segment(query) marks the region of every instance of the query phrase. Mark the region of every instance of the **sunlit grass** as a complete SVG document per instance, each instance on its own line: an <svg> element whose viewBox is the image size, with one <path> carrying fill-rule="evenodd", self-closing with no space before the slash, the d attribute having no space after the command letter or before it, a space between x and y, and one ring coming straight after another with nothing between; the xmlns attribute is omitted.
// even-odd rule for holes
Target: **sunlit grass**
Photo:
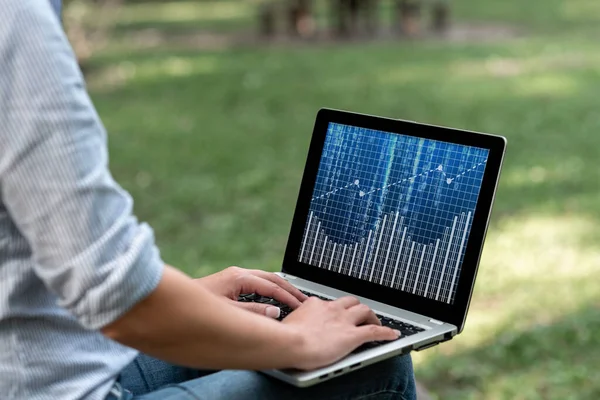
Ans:
<svg viewBox="0 0 600 400"><path fill-rule="evenodd" d="M600 16L600 2L593 0L578 0L574 1L565 1L562 3L561 12L565 17L566 19L576 23L585 20L593 20L597 21Z"/></svg>
<svg viewBox="0 0 600 400"><path fill-rule="evenodd" d="M509 186L517 188L531 187L550 182L557 182L561 183L579 181L585 174L586 165L583 159L576 157L572 157L567 159L563 159L550 166L533 166L526 168L515 169L504 174L503 182L504 186Z"/></svg>
<svg viewBox="0 0 600 400"><path fill-rule="evenodd" d="M521 24L533 30L541 30L548 32L586 25L597 24L600 20L600 15L597 11L599 3L594 0L541 0L520 2L512 1L480 0L476 1L468 0L453 0L453 9L456 16L462 20L491 21Z"/></svg>
<svg viewBox="0 0 600 400"><path fill-rule="evenodd" d="M484 398L489 399L593 399L600 391L596 383L600 375L592 360L600 356L600 292L597 278L600 274L600 247L589 247L587 235L597 236L596 221L576 216L570 217L520 215L505 219L489 234L465 331L456 339L434 350L415 355L414 359L421 377L432 387L437 388L440 399Z"/></svg>
<svg viewBox="0 0 600 400"><path fill-rule="evenodd" d="M190 1L185 1L142 3L136 3L126 4L117 15L116 25L118 30L126 32L147 28L167 32L165 33L192 32L196 29L226 31L230 32L243 26L249 26L254 23L257 1L218 0L202 1Z"/></svg>
<svg viewBox="0 0 600 400"><path fill-rule="evenodd" d="M212 21L237 19L251 15L256 2L248 1L221 1L189 1L138 3L132 3L123 8L119 15L119 21L125 24L129 23L148 22L185 22L203 20L208 20Z"/></svg>
<svg viewBox="0 0 600 400"><path fill-rule="evenodd" d="M219 20L239 18L250 14L254 4L250 1L246 2L226 1L175 1L177 2L153 3L142 3L127 5L120 14L120 19L122 23L145 22L181 22L201 20Z"/></svg>
<svg viewBox="0 0 600 400"><path fill-rule="evenodd" d="M157 60L152 60L134 63L129 61L124 61L106 68L95 74L91 74L88 82L90 89L98 91L110 91L114 89L134 82L138 84L155 80L161 80L167 77L183 77L193 75L214 73L218 66L216 58L209 56L196 57L192 58L187 57L168 56L163 59Z"/></svg>

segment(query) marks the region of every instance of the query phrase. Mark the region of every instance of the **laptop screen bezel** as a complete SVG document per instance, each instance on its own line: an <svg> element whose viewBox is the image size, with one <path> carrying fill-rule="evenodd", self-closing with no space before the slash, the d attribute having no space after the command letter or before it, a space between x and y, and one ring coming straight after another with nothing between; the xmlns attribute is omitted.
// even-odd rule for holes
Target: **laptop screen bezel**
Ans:
<svg viewBox="0 0 600 400"><path fill-rule="evenodd" d="M493 202L498 182L507 139L498 136L386 118L329 109L321 109L317 115L312 138L283 262L283 272L327 286L427 316L431 318L456 325L460 333L463 328L474 285ZM317 267L298 261L300 249L327 132L330 123L335 123L387 132L488 149L489 154L475 211L458 282L454 304L450 304L384 286Z"/></svg>

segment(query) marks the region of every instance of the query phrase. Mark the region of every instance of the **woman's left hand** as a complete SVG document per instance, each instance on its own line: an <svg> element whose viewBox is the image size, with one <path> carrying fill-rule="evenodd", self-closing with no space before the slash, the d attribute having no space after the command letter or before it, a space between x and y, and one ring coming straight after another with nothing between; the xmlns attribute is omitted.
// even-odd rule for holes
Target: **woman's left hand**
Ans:
<svg viewBox="0 0 600 400"><path fill-rule="evenodd" d="M274 318L278 318L280 313L279 308L274 306L265 304L248 302L237 302L239 294L245 294L256 293L266 297L270 297L295 309L308 297L305 295L287 281L276 274L260 270L251 270L238 267L232 266L214 274L195 280L208 290L219 296L223 296L234 302L236 306L264 315Z"/></svg>

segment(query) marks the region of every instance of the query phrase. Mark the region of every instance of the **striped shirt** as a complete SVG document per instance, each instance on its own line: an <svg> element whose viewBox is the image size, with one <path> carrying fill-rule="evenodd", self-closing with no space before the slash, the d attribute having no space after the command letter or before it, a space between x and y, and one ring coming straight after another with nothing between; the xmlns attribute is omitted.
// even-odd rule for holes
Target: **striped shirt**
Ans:
<svg viewBox="0 0 600 400"><path fill-rule="evenodd" d="M60 16L62 12L62 0L49 0L51 5L53 8L56 15L60 17Z"/></svg>
<svg viewBox="0 0 600 400"><path fill-rule="evenodd" d="M53 7L61 5L55 0L0 0L0 1L0 399L39 400L104 399L120 371L137 356L137 352L105 338L98 330L115 320L155 289L162 274L163 265L150 228L138 222L132 214L132 198L115 183L108 170L106 134L89 98L75 59Z"/></svg>

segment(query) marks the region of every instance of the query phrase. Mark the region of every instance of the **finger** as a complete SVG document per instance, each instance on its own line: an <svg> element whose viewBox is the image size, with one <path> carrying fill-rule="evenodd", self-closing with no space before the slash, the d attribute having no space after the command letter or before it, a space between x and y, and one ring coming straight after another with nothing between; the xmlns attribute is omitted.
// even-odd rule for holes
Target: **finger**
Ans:
<svg viewBox="0 0 600 400"><path fill-rule="evenodd" d="M348 296L344 296L346 297L341 297L333 301L332 303L340 305L344 308L348 309L349 308L357 305L361 303L360 302L356 297Z"/></svg>
<svg viewBox="0 0 600 400"><path fill-rule="evenodd" d="M355 325L369 324L376 325L381 325L380 321L372 310L367 306L363 304L358 304L347 309L347 315L350 319Z"/></svg>
<svg viewBox="0 0 600 400"><path fill-rule="evenodd" d="M400 332L396 330L386 327L371 324L367 325L364 325L356 328L358 344L359 345L366 342L375 341L395 340L400 336Z"/></svg>
<svg viewBox="0 0 600 400"><path fill-rule="evenodd" d="M264 315L271 318L276 319L281 315L281 310L277 307L270 305L263 304L259 303L246 303L234 301L234 303L237 307L242 308L248 310L257 314Z"/></svg>
<svg viewBox="0 0 600 400"><path fill-rule="evenodd" d="M288 305L293 308L299 307L301 303L297 298L278 285L268 280L258 276L250 274L242 276L241 281L242 286L241 290L245 293L256 293L267 297L271 297L278 301Z"/></svg>
<svg viewBox="0 0 600 400"><path fill-rule="evenodd" d="M255 275L270 281L276 284L284 289L297 298L301 302L303 302L309 297L304 294L298 289L277 274L271 273L265 271L257 270L252 270L251 273Z"/></svg>

